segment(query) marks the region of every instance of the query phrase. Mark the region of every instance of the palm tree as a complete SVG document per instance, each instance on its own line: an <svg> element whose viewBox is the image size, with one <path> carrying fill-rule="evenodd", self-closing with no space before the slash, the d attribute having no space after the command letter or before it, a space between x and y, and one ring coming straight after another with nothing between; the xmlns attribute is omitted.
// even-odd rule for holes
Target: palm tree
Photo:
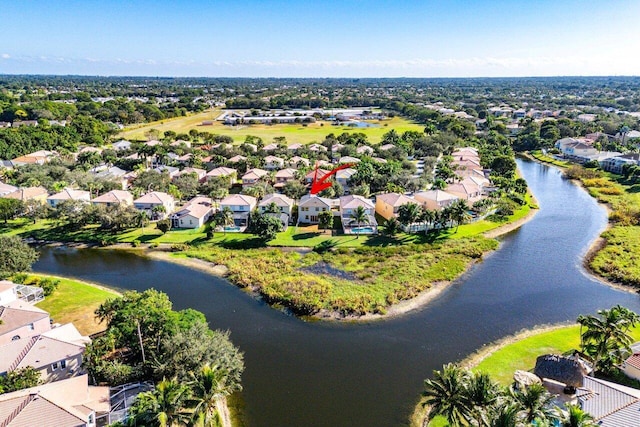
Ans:
<svg viewBox="0 0 640 427"><path fill-rule="evenodd" d="M540 384L535 383L520 390L510 389L510 394L515 403L520 407L520 411L529 425L536 420L548 420L553 418L555 414L553 404L553 396L547 391L545 387Z"/></svg>
<svg viewBox="0 0 640 427"><path fill-rule="evenodd" d="M135 401L130 410L130 416L129 421L130 425L140 425L166 427L186 426L190 418L190 413L186 410L186 405L189 394L189 387L178 383L176 379L168 380L165 379L159 383L153 391L141 393L137 396Z"/></svg>
<svg viewBox="0 0 640 427"><path fill-rule="evenodd" d="M457 233L459 225L469 220L470 216L468 212L470 208L465 200L459 199L451 204L450 208L451 216L451 220L457 224L455 232Z"/></svg>
<svg viewBox="0 0 640 427"><path fill-rule="evenodd" d="M592 417L578 406L576 405L567 405L567 412L562 414L560 421L562 427L595 427L599 425L594 422Z"/></svg>
<svg viewBox="0 0 640 427"><path fill-rule="evenodd" d="M226 404L226 397L235 392L241 390L241 386L236 383L231 383L227 372L218 366L212 366L205 364L197 374L192 374L193 380L191 387L193 392L193 396L191 402L194 409L193 416L198 419L200 424L206 427L218 425L218 421L223 427L230 426L230 422L227 415Z"/></svg>
<svg viewBox="0 0 640 427"><path fill-rule="evenodd" d="M495 405L500 394L497 384L493 382L488 374L484 373L471 373L466 388L466 396L469 408L472 408L473 420L478 426L487 425L490 411ZM471 418L467 421L472 422Z"/></svg>
<svg viewBox="0 0 640 427"><path fill-rule="evenodd" d="M594 370L598 371L609 369L615 365L621 363L626 353L630 352L630 346L634 341L628 331L640 321L640 317L634 312L617 304L609 310L599 310L597 313L599 317L590 315L577 317L577 321L581 326L581 343L582 351L593 357ZM582 327L587 328L583 333Z"/></svg>
<svg viewBox="0 0 640 427"><path fill-rule="evenodd" d="M524 425L520 420L520 416L517 404L506 401L496 407L494 407L491 413L491 418L487 425L491 427L519 427Z"/></svg>
<svg viewBox="0 0 640 427"><path fill-rule="evenodd" d="M234 224L233 211L228 207L226 207L222 209L222 210L218 212L217 219L217 223L221 225L222 225L224 234L226 235L226 227Z"/></svg>
<svg viewBox="0 0 640 427"><path fill-rule="evenodd" d="M421 217L422 211L421 206L415 203L408 203L403 205L398 208L398 219L402 224L410 229L411 224L414 224Z"/></svg>
<svg viewBox="0 0 640 427"><path fill-rule="evenodd" d="M429 229L428 224L434 225L437 217L437 212L433 210L425 209L423 209L422 214L420 220L424 222L425 224L425 235Z"/></svg>
<svg viewBox="0 0 640 427"><path fill-rule="evenodd" d="M391 218L385 221L383 226L384 228L384 232L389 236L393 236L397 234L400 230L401 226L400 222L394 217L391 217Z"/></svg>
<svg viewBox="0 0 640 427"><path fill-rule="evenodd" d="M136 215L136 221L138 225L141 229L141 235L144 235L144 226L148 223L149 219L148 214L144 211L139 211Z"/></svg>
<svg viewBox="0 0 640 427"><path fill-rule="evenodd" d="M350 224L356 223L358 230L363 223L368 224L370 223L368 214L363 206L357 206L355 210L351 213L350 220ZM357 238L359 238L359 229L356 233Z"/></svg>
<svg viewBox="0 0 640 427"><path fill-rule="evenodd" d="M468 373L463 369L453 364L448 364L443 366L443 371L434 371L434 378L425 380L425 389L422 395L425 398L422 406L429 406L428 420L430 420L439 415L444 416L448 421L451 426L455 427L468 424L466 420L470 419L471 411L466 394L466 387L468 380Z"/></svg>

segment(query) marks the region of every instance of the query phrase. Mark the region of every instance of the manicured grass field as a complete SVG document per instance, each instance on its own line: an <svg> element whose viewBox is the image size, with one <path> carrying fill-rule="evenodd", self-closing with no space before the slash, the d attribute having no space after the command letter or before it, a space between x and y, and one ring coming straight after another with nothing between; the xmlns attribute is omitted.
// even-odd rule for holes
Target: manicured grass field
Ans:
<svg viewBox="0 0 640 427"><path fill-rule="evenodd" d="M118 296L117 292L109 290L71 279L56 277L52 277L61 281L59 285L52 295L46 297L44 301L37 303L36 306L49 312L53 320L57 323L63 324L72 322L81 333L87 335L101 331L106 328L95 320L94 311L106 300ZM53 276L34 275L30 275L40 277L51 277Z"/></svg>
<svg viewBox="0 0 640 427"><path fill-rule="evenodd" d="M399 133L411 130L422 132L425 126L413 123L401 117L396 117L379 121L370 121L375 127L360 128L347 126L334 126L327 122L317 122L303 126L299 124L256 125L227 126L215 120L223 112L218 109L214 109L205 112L189 116L164 120L126 129L118 137L134 140L147 140L145 134L152 129L156 129L162 133L169 130L179 133L188 133L192 128L202 132L230 136L237 142L243 142L248 135L260 137L267 143L271 142L273 138L282 136L286 137L288 143L301 143L322 142L328 134L333 133L338 135L344 132L350 133L359 132L364 133L370 142L375 143L380 142L382 135L392 129ZM200 124L205 120L213 120L215 124L204 126Z"/></svg>
<svg viewBox="0 0 640 427"><path fill-rule="evenodd" d="M549 331L538 333L504 346L480 362L474 369L488 373L495 380L502 384L507 385L513 381L513 374L517 369L528 371L533 370L537 356L551 353L560 354L574 349L578 349L580 345L580 325L573 325ZM640 327L636 327L632 332L635 341L640 340Z"/></svg>

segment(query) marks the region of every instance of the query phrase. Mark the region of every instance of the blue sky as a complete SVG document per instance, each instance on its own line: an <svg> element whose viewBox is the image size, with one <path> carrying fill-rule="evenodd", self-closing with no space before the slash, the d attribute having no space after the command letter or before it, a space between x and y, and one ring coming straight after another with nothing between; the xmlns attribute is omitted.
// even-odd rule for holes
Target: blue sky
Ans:
<svg viewBox="0 0 640 427"><path fill-rule="evenodd" d="M579 1L575 0L419 1L399 0L233 1L108 1L79 0L51 1L2 1L2 36L0 40L0 73L175 76L271 77L454 77L499 76L612 75L640 75L640 0Z"/></svg>

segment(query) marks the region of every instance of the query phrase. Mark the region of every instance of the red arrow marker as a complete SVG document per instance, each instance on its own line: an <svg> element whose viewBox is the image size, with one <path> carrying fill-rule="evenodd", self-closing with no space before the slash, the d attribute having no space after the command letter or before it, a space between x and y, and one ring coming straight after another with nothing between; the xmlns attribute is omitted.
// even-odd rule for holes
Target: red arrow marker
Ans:
<svg viewBox="0 0 640 427"><path fill-rule="evenodd" d="M317 178L318 170L318 165L316 164L315 172L310 191L310 194L317 194L322 191L332 186L332 182L329 181L330 177L340 170L346 169L354 165L352 164L344 164L339 166L335 168L319 179Z"/></svg>

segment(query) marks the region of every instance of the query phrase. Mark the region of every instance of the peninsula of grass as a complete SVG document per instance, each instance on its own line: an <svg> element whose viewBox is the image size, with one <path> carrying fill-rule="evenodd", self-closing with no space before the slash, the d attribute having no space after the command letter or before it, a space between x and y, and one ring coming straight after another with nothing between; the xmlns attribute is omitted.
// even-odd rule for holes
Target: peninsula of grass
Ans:
<svg viewBox="0 0 640 427"><path fill-rule="evenodd" d="M398 116L382 120L366 121L372 126L366 127L359 127L339 125L333 125L329 122L320 121L315 123L304 124L261 124L229 126L215 120L223 111L219 109L213 109L201 113L159 121L131 127L120 133L119 137L131 140L146 140L148 132L154 129L162 133L166 131L173 131L177 133L188 133L192 128L200 132L208 132L214 134L229 136L237 143L243 142L247 136L252 135L269 142L276 137L285 137L289 143L303 143L322 142L328 134L333 133L337 135L344 133L362 133L366 135L368 140L373 143L379 143L385 133L393 129L400 134L409 130L423 132L424 126ZM202 121L211 121L212 125L202 125Z"/></svg>
<svg viewBox="0 0 640 427"><path fill-rule="evenodd" d="M548 155L543 154L541 150L534 150L529 153L531 157L541 162L554 165L559 167L564 168L568 167L572 165L572 163L566 161L560 160Z"/></svg>
<svg viewBox="0 0 640 427"><path fill-rule="evenodd" d="M449 282L460 276L470 264L480 259L484 253L496 249L498 244L495 240L477 236L472 238L439 242L431 244L409 244L398 246L363 246L356 248L340 248L319 253L315 252L302 253L267 248L257 249L230 249L211 244L204 244L190 249L179 255L197 258L227 267L229 280L236 285L257 293L270 303L287 307L298 315L315 315L321 317L356 317L368 314L384 314L388 307L401 301L410 299L437 283Z"/></svg>
<svg viewBox="0 0 640 427"><path fill-rule="evenodd" d="M48 277L59 280L59 285L52 295L48 296L42 301L36 304L36 306L48 312L54 322L62 324L73 323L82 334L89 335L103 330L106 328L96 320L94 313L99 306L108 299L117 296L117 292L84 282L61 277L32 274L27 279L34 277L42 278Z"/></svg>
<svg viewBox="0 0 640 427"><path fill-rule="evenodd" d="M610 209L609 220L610 228L601 235L601 242L587 258L588 267L595 273L613 282L632 287L640 288L640 184L627 181L621 176L574 166L566 171L571 178L579 179L588 191L590 195L602 203L606 203Z"/></svg>

